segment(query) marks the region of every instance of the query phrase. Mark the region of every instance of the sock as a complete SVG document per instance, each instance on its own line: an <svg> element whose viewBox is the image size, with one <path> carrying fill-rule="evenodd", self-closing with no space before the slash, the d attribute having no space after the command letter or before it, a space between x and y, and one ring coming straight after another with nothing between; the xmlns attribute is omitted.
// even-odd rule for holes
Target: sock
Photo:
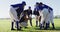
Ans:
<svg viewBox="0 0 60 32"><path fill-rule="evenodd" d="M38 21L36 21L36 26L38 26Z"/></svg>
<svg viewBox="0 0 60 32"><path fill-rule="evenodd" d="M32 19L30 19L30 24L32 27Z"/></svg>
<svg viewBox="0 0 60 32"><path fill-rule="evenodd" d="M16 21L16 24L18 30L19 28L18 21Z"/></svg>
<svg viewBox="0 0 60 32"><path fill-rule="evenodd" d="M42 29L42 24L40 24L40 29Z"/></svg>
<svg viewBox="0 0 60 32"><path fill-rule="evenodd" d="M52 23L53 28L55 28L54 25L54 23Z"/></svg>
<svg viewBox="0 0 60 32"><path fill-rule="evenodd" d="M11 29L15 29L13 28L14 26L14 22L13 23L12 21L11 26L12 24Z"/></svg>

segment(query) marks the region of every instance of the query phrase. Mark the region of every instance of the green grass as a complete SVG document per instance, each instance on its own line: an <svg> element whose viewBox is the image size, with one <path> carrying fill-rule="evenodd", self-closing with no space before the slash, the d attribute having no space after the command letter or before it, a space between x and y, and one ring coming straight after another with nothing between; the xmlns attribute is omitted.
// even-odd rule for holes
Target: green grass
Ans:
<svg viewBox="0 0 60 32"><path fill-rule="evenodd" d="M55 27L57 29L52 30L52 25L50 23L50 29L48 30L39 30L39 27L35 27L35 19L32 20L33 26L34 27L31 27L29 21L28 24L28 28L22 28L22 31L19 31L15 30L11 31L11 20L9 19L10 20L3 19L5 20L0 20L0 32L60 32L60 19L54 19Z"/></svg>

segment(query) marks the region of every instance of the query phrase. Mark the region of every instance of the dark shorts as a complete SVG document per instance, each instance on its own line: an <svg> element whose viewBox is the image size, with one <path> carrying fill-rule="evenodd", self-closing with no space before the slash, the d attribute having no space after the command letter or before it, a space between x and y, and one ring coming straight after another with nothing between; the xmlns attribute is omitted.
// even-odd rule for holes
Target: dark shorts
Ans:
<svg viewBox="0 0 60 32"><path fill-rule="evenodd" d="M34 11L33 14L39 16L39 12L38 11Z"/></svg>

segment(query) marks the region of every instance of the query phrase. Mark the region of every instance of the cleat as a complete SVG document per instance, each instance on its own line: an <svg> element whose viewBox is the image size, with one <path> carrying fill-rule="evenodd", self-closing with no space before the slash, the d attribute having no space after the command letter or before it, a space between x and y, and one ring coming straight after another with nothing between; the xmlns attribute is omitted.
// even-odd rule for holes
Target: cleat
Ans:
<svg viewBox="0 0 60 32"><path fill-rule="evenodd" d="M12 29L10 30L14 30L16 29Z"/></svg>

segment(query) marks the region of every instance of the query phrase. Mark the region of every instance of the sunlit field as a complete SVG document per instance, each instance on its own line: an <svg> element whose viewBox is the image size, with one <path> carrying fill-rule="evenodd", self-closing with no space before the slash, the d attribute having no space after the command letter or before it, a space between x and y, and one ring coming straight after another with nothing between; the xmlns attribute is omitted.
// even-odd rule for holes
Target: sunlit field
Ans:
<svg viewBox="0 0 60 32"><path fill-rule="evenodd" d="M52 25L50 23L50 29L46 30L39 30L39 27L35 27L36 23L35 24L35 19L32 20L33 26L34 27L31 27L29 22L28 21L28 26L27 27L29 28L22 28L22 30L20 31L15 30L11 30L11 20L9 19L0 19L0 32L60 32L60 19L54 19L55 27L55 29L52 29Z"/></svg>

